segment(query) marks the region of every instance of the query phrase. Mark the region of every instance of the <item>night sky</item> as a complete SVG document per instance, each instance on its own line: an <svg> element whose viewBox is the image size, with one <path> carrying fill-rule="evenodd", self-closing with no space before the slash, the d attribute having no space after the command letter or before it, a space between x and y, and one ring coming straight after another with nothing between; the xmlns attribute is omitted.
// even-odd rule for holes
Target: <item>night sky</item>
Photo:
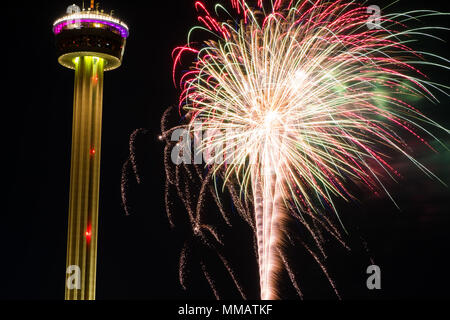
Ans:
<svg viewBox="0 0 450 320"><path fill-rule="evenodd" d="M97 299L213 299L213 295L195 262L190 268L190 288L184 292L178 281L178 258L185 233L181 230L171 231L164 208L164 169L162 155L164 144L158 140L161 115L168 106L176 104L178 93L172 82L172 49L185 43L188 28L196 24L194 0L160 1L128 1L106 0L100 4L107 12L111 9L129 25L130 33L122 67L105 74L104 90L97 284ZM0 218L0 240L1 260L0 299L64 299L73 91L74 72L58 65L52 30L53 21L64 13L72 2L56 1L38 1L29 4L19 1L9 1L6 7L8 32L3 33L3 51L8 52L1 68L6 71L6 89L3 94L2 122L3 186L4 203ZM449 298L448 256L450 252L450 188L430 179L403 159L392 159L406 177L397 184L388 184L401 210L388 199L361 195L359 203L340 203L340 212L349 231L348 241L353 250L348 252L331 243L327 265L343 299L444 298ZM249 298L257 299L258 284L256 263L245 243L250 230L237 218L235 231L228 236L230 252L235 252L232 262L249 293ZM129 136L137 128L146 128L149 133L138 141L138 160L143 179L141 186L133 185L129 191L132 215L126 216L121 203L121 169L129 154ZM332 289L314 261L299 250L298 275L306 299L336 299ZM450 152L441 147L436 155L418 144L415 156L450 186ZM224 298L240 298L219 264L212 258L206 260ZM423 111L446 127L450 128L450 110L447 97L440 95L441 105L433 106L423 100ZM365 270L370 263L371 256L382 269L382 291L367 291ZM400 10L429 8L445 11L443 1L402 1L392 9ZM428 50L448 58L449 43L429 41L422 43ZM448 71L431 69L426 71L435 81L448 84ZM214 255L194 246L194 255ZM445 25L445 19L426 20L436 25ZM450 138L441 132L437 135L450 146ZM435 32L446 40L450 37L444 32ZM288 287L285 296L296 298ZM383 6L383 1L373 0L372 4ZM180 207L177 215L184 215ZM369 254L363 246L366 241Z"/></svg>

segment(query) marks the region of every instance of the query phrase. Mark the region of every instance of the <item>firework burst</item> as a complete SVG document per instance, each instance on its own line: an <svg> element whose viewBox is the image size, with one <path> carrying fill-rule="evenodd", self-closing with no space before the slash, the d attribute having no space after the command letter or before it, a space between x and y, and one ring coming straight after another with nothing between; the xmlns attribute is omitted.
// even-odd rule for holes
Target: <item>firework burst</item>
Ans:
<svg viewBox="0 0 450 320"><path fill-rule="evenodd" d="M209 243L207 233L219 244L221 239L212 226L202 224L202 204L207 194L214 199L226 224L230 220L218 197L217 180L223 181L223 188L228 190L240 214L254 230L262 300L278 298L278 275L284 267L298 293L302 295L282 247L292 241L285 224L294 217L308 229L322 252L320 227L343 243L339 230L323 212L332 212L339 217L335 204L336 199L352 200L356 197L349 189L350 184L367 189L377 195L385 194L392 198L382 182L387 176L395 180L402 176L389 162L390 157L397 154L407 158L428 176L437 177L412 156L407 141L416 139L434 151L425 138L436 138L425 128L436 127L448 131L427 117L407 101L419 96L437 103L436 92L447 94L449 88L433 82L418 69L420 65L434 65L448 70L448 61L430 53L415 51L411 47L415 35L427 35L428 27L409 29L405 26L411 19L439 14L431 11L418 11L399 14L384 15L376 28L367 28L372 15L367 7L348 1L274 1L268 6L256 0L254 10L246 1L232 0L231 4L241 18L232 20L224 5L215 5L216 15L228 15L228 20L221 22L200 1L195 4L202 27L195 27L214 35L199 46L192 43L174 50L174 81L177 67L183 56L192 55L194 59L189 69L180 78L181 93L179 109L187 123L169 130L163 117L162 137L166 142L167 191L172 184L187 210L194 233ZM179 165L175 168L170 164L171 134L179 127L186 128L193 139L202 137L197 152L206 153L206 173L202 166ZM186 183L179 183L182 177L188 180L200 179L201 187L197 194ZM202 261L202 269L211 284L210 277ZM308 248L311 254L320 262L315 253Z"/></svg>

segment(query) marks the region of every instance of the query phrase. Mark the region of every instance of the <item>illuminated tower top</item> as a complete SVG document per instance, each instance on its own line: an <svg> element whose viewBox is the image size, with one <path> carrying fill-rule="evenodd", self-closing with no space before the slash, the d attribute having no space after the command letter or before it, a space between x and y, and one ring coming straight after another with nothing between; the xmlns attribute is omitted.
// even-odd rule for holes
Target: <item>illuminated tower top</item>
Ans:
<svg viewBox="0 0 450 320"><path fill-rule="evenodd" d="M71 69L75 69L75 59L81 56L96 56L105 60L105 71L116 69L120 66L125 49L126 39L129 33L127 25L120 20L112 16L112 12L109 14L98 8L98 2L94 10L94 1L91 1L90 7L81 9L78 5L72 5L67 8L67 14L54 22L53 27L53 31L56 37L56 45L59 56L58 62L62 65Z"/></svg>

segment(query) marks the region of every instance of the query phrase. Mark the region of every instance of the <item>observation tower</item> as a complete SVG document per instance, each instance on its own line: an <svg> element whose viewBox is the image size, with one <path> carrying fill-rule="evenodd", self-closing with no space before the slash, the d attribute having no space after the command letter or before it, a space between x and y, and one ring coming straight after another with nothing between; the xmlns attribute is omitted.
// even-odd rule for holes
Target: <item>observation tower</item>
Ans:
<svg viewBox="0 0 450 320"><path fill-rule="evenodd" d="M71 162L67 254L66 286L65 295L66 300L95 300L99 194L103 87L104 71L116 69L121 65L127 38L129 33L127 25L113 16L113 12L108 14L99 9L99 5L91 1L88 8L72 5L67 8L67 14L54 22L53 26L58 54L58 62L64 67L75 70Z"/></svg>

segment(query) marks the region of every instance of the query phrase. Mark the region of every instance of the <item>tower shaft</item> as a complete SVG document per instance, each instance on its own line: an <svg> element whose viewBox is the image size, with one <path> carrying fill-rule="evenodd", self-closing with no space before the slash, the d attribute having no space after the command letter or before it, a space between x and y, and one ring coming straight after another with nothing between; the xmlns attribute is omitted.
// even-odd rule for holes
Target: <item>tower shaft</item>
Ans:
<svg viewBox="0 0 450 320"><path fill-rule="evenodd" d="M67 267L79 271L79 279L70 279L71 275L67 274L66 282L73 281L71 285L67 282L65 294L66 300L95 300L98 221L100 170L101 138L102 120L102 105L103 89L104 59L91 56L81 56L74 59L75 71L72 141L70 184L69 214L68 229L67 256Z"/></svg>

